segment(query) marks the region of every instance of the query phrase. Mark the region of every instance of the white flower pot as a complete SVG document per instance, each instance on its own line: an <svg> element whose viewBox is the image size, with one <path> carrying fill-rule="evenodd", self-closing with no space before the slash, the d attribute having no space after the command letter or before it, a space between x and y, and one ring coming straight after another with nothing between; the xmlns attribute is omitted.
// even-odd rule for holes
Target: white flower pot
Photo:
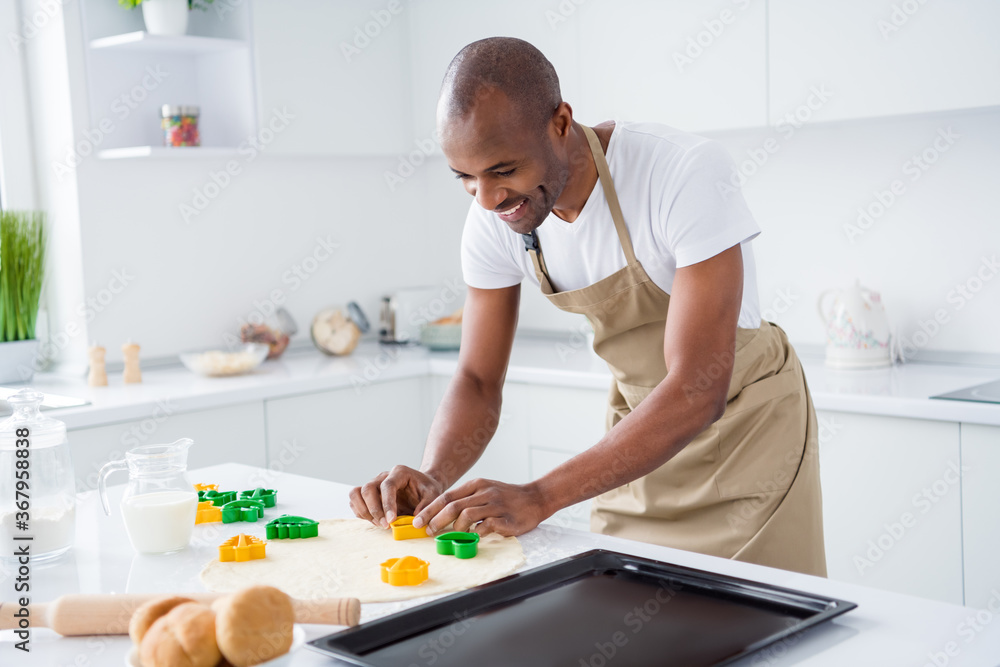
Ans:
<svg viewBox="0 0 1000 667"><path fill-rule="evenodd" d="M32 339L23 341L5 342L0 342L0 383L12 383L27 382L32 379L36 365L36 355L38 347L38 340Z"/></svg>
<svg viewBox="0 0 1000 667"><path fill-rule="evenodd" d="M153 35L177 36L186 34L189 12L188 0L144 0L141 4L146 30Z"/></svg>

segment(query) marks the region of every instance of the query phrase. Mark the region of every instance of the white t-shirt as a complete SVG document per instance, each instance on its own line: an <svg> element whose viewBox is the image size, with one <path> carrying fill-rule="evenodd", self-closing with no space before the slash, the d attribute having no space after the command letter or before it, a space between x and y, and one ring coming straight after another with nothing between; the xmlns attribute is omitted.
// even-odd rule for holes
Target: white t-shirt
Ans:
<svg viewBox="0 0 1000 667"><path fill-rule="evenodd" d="M740 192L731 190L732 158L719 143L660 124L616 121L606 156L635 253L650 279L669 295L676 269L703 261L741 243L744 265L743 297L738 327L755 328L761 324L754 259L750 241L761 233ZM570 224L551 213L536 231L553 288L561 292L587 287L623 268L626 262L600 182L596 184L578 218ZM526 277L536 288L539 284L522 236L510 229L497 215L473 202L466 220L462 242L462 265L465 282L472 287L484 289L506 288L520 283Z"/></svg>

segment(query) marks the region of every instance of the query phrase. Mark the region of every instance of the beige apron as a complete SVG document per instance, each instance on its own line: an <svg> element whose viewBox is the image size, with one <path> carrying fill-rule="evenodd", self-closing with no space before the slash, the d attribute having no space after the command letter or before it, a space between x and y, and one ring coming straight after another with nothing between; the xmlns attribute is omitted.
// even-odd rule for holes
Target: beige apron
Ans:
<svg viewBox="0 0 1000 667"><path fill-rule="evenodd" d="M706 429L669 461L646 476L595 498L590 525L596 532L816 575L826 575L823 533L816 416L800 362L781 328L764 320L758 329L737 328L735 361L724 416ZM609 397L608 430L628 414L666 377L663 343L670 297L651 281L636 258L601 145L592 129L584 127L627 264L623 269L583 289L554 292L535 233L523 236L544 295L561 310L586 315L595 330L594 349L607 362L614 377ZM702 389L723 370L721 364L706 369L691 391Z"/></svg>

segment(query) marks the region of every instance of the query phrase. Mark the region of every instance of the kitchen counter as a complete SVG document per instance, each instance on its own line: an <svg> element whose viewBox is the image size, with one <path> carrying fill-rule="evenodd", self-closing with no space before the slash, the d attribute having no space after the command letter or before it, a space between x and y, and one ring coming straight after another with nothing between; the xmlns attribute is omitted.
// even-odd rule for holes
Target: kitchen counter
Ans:
<svg viewBox="0 0 1000 667"><path fill-rule="evenodd" d="M975 610L779 570L547 525L521 537L528 563L525 567L533 567L593 548L603 548L856 602L858 608L828 623L792 637L736 664L746 667L761 665L942 665L995 666L1000 655L1000 623L992 622L1000 611L1000 591L996 592L994 611ZM190 548L169 556L139 556L131 552L118 506L124 485L109 488L113 516L105 517L96 493L81 494L77 512L77 542L74 550L52 564L36 564L31 569L32 601L46 601L67 593L181 592L203 590L197 578L201 567L212 558L218 544L240 531L262 532L263 524L209 524L197 526ZM279 491L279 507L274 511L324 518L350 517L347 501L348 487L331 482L236 464L224 464L190 472L191 481L217 482L226 488L246 488L264 484ZM47 629L36 629L31 636L31 653L24 656L13 651L13 631L0 631L0 663L33 666L75 665L121 665L130 645L127 637L92 637L62 638ZM423 602L419 601L363 605L362 621L370 620ZM291 663L297 667L335 664L322 656L304 648L295 653ZM14 575L9 561L0 563L0 589L4 600L12 596ZM309 640L337 629L326 626L304 625Z"/></svg>
<svg viewBox="0 0 1000 667"><path fill-rule="evenodd" d="M451 376L457 367L457 352L430 352L420 347L379 346L375 341L364 341L351 357L339 358L323 356L310 346L290 350L279 360L266 363L253 373L233 378L202 378L179 366L144 371L142 384L124 386L117 374L110 377L111 387L88 388L84 378L72 379L40 373L31 385L46 392L87 398L91 405L58 410L58 416L72 429L146 418L159 402L167 402L174 412L188 412L339 388L427 375ZM1000 405L932 399L936 395L1000 378L1000 368L920 363L912 363L884 369L857 371L837 371L824 367L822 358L803 354L803 364L817 409L1000 426ZM524 336L516 340L507 377L508 381L606 390L612 376L604 363L591 351L582 335L562 339Z"/></svg>

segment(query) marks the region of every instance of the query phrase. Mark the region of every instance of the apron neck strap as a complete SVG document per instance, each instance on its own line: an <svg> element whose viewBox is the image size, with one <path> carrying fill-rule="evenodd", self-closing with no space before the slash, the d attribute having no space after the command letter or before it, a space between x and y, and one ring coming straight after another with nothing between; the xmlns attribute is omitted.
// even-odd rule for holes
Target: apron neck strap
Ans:
<svg viewBox="0 0 1000 667"><path fill-rule="evenodd" d="M605 155L598 138L593 129L587 126L581 125L582 130L587 138L594 160L607 203L611 213L622 248L628 264L636 264L636 259L613 182Z"/></svg>

